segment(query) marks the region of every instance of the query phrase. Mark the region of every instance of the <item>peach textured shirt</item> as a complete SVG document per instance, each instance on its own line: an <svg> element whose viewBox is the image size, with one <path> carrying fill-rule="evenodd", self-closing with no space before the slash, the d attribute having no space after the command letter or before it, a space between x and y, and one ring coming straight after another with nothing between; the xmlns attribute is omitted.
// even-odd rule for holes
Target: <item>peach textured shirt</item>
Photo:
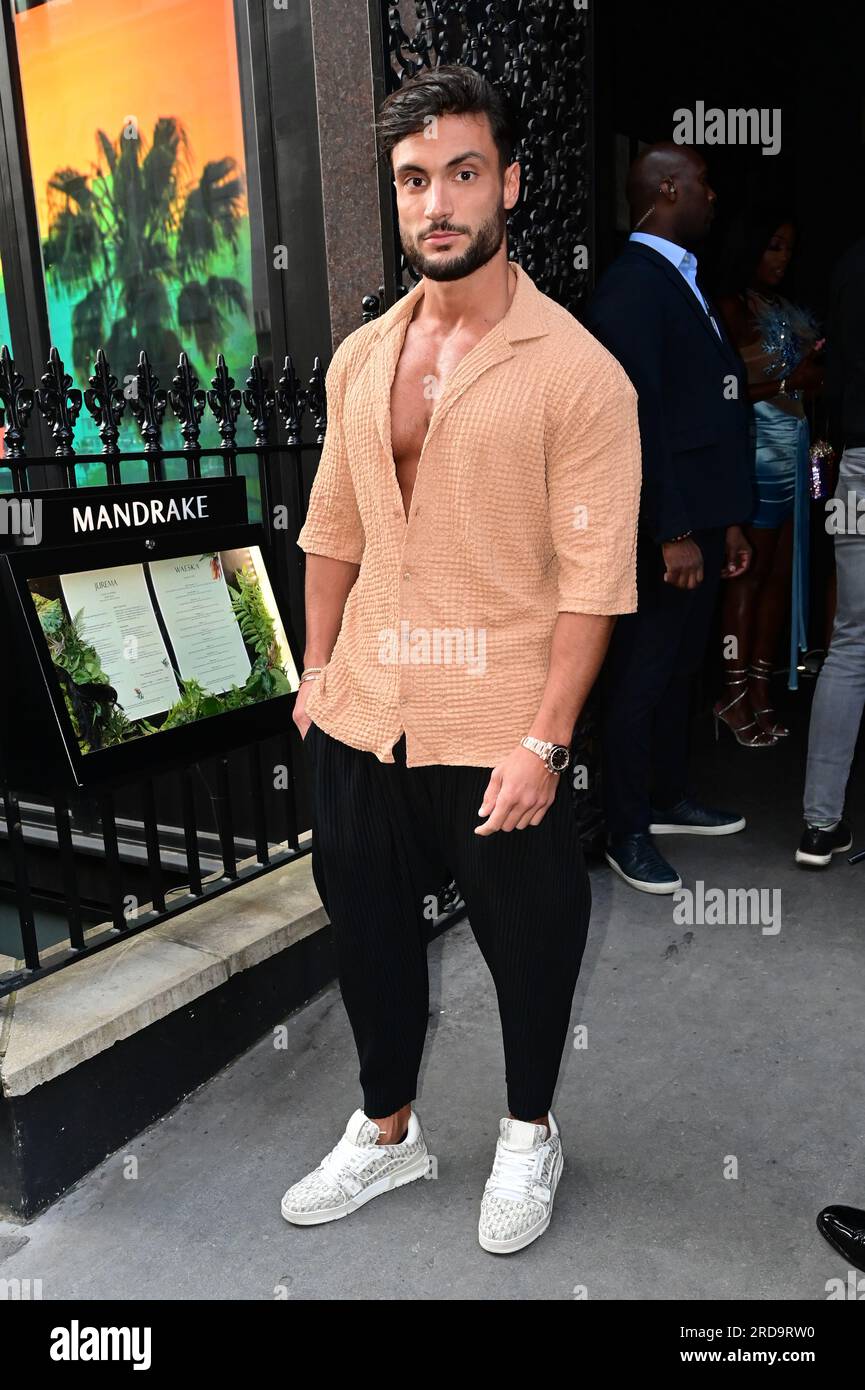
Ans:
<svg viewBox="0 0 865 1390"><path fill-rule="evenodd" d="M516 290L506 314L460 361L438 395L419 460L409 519L405 512L391 448L389 393L410 317L425 289L424 279L380 317L351 332L338 346L326 375L329 425L298 544L303 550L360 564L331 657L310 690L306 711L315 723L338 740L393 763L392 745L406 732L406 765L445 764L493 767L514 749L535 720L547 679L552 635L559 611L607 615L636 611L636 542L641 473L636 391L618 362L562 307L543 293L516 262Z"/></svg>

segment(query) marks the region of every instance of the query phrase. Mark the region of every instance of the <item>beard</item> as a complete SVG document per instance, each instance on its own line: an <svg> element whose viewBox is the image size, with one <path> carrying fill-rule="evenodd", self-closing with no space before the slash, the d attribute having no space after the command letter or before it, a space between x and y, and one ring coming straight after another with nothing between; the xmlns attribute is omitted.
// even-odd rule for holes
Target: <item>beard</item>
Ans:
<svg viewBox="0 0 865 1390"><path fill-rule="evenodd" d="M425 241L409 241L400 230L400 240L407 263L415 273L435 281L455 281L466 277L489 262L500 249L506 231L506 209L500 205L480 227L465 249L459 254L449 251L424 253ZM435 230L466 230L448 225Z"/></svg>

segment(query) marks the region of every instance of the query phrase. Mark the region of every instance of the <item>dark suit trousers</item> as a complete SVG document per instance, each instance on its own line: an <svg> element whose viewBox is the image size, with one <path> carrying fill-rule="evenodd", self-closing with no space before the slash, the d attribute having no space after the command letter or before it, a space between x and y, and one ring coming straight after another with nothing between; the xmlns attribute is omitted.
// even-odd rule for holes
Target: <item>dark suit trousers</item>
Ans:
<svg viewBox="0 0 865 1390"><path fill-rule="evenodd" d="M602 788L608 832L615 836L648 831L652 808L668 809L689 793L687 768L691 684L705 654L724 556L725 527L693 533L704 554L704 580L695 590L681 590L663 582L664 567L661 548L640 535L637 560L638 612L618 617L603 673Z"/></svg>

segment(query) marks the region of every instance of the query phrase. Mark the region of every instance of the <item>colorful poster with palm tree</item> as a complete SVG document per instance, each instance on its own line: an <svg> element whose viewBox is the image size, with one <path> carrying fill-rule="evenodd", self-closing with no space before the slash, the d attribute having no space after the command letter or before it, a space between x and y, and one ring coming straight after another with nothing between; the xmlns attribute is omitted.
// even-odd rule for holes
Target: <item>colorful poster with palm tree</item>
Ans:
<svg viewBox="0 0 865 1390"><path fill-rule="evenodd" d="M181 348L187 351L203 387L208 387L220 349L240 385L256 347L251 304L252 283L242 119L232 0L112 0L50 0L34 5L18 0L15 27L21 68L27 132L43 253L51 335L78 387L85 387L97 348L104 345L117 378L131 392L139 349L145 348L162 386L169 388ZM75 434L79 451L101 447L83 413ZM165 444L177 447L181 442L169 412L165 424ZM215 425L206 415L202 444L218 443ZM137 447L135 429L127 418L121 447ZM94 464L92 482L105 481L100 467ZM137 480L127 465L123 478Z"/></svg>

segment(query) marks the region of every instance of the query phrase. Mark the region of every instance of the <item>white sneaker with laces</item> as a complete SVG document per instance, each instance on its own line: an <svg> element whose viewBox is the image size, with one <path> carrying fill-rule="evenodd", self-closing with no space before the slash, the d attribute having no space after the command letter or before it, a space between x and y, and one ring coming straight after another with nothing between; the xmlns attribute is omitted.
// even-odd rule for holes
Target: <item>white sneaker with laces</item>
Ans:
<svg viewBox="0 0 865 1390"><path fill-rule="evenodd" d="M303 1225L318 1224L344 1217L379 1194L425 1176L429 1165L429 1155L418 1117L412 1108L405 1139L400 1143L385 1145L376 1144L381 1128L359 1108L351 1116L343 1136L315 1169L288 1189L282 1198L281 1213L288 1222Z"/></svg>
<svg viewBox="0 0 865 1390"><path fill-rule="evenodd" d="M511 1253L528 1245L546 1230L550 1222L554 1196L563 1168L563 1157L560 1133L553 1114L549 1112L549 1135L544 1126L505 1117L500 1120L500 1132L491 1174L485 1185L478 1227L479 1244L486 1250L495 1253Z"/></svg>

